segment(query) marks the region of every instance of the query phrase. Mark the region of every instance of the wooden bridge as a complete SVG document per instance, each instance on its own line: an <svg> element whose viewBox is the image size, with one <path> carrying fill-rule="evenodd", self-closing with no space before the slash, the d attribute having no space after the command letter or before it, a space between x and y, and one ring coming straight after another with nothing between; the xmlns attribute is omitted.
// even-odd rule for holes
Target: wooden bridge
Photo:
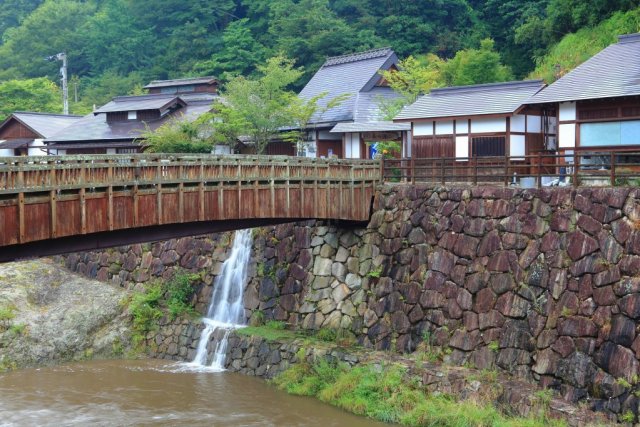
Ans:
<svg viewBox="0 0 640 427"><path fill-rule="evenodd" d="M0 261L5 261L192 235L308 219L330 219L348 221L368 221L373 197L381 175L379 161L342 160L271 156L158 155L130 155L14 157L0 158Z"/></svg>

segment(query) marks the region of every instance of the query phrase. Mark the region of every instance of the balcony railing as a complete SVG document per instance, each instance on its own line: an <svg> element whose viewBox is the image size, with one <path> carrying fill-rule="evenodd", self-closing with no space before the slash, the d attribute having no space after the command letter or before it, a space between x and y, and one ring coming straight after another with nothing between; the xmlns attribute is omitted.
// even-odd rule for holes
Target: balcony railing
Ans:
<svg viewBox="0 0 640 427"><path fill-rule="evenodd" d="M384 182L435 183L445 184L464 183L470 184L517 185L525 187L537 187L554 185L567 186L640 185L640 150L634 151L585 149L561 153L537 153L533 155L494 157L462 157L385 159L381 167Z"/></svg>

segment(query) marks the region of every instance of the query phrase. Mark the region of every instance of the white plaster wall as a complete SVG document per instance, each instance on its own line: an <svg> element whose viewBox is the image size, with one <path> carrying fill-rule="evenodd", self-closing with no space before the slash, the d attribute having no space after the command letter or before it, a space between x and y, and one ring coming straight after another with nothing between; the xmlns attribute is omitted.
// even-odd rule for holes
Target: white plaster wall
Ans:
<svg viewBox="0 0 640 427"><path fill-rule="evenodd" d="M415 136L432 136L433 134L433 122L418 122L413 124L414 128L413 132Z"/></svg>
<svg viewBox="0 0 640 427"><path fill-rule="evenodd" d="M455 146L455 153L456 157L460 158L464 158L469 157L468 142L469 142L468 137L469 136L458 136L456 137Z"/></svg>
<svg viewBox="0 0 640 427"><path fill-rule="evenodd" d="M117 154L117 150L114 148L107 148L106 153L107 155L116 154ZM215 151L215 146L214 149Z"/></svg>
<svg viewBox="0 0 640 427"><path fill-rule="evenodd" d="M468 122L467 118L462 120L456 120L456 134L467 134L468 132Z"/></svg>
<svg viewBox="0 0 640 427"><path fill-rule="evenodd" d="M47 155L47 151L42 149L46 146L45 145L42 139L35 139L28 147L28 155L31 156L43 156Z"/></svg>
<svg viewBox="0 0 640 427"><path fill-rule="evenodd" d="M512 134L510 138L510 156L514 157L525 156L525 135L514 135Z"/></svg>
<svg viewBox="0 0 640 427"><path fill-rule="evenodd" d="M0 149L0 157L13 157L14 155L14 150L12 149Z"/></svg>
<svg viewBox="0 0 640 427"><path fill-rule="evenodd" d="M439 135L449 135L453 134L453 120L449 121L436 122L436 134Z"/></svg>
<svg viewBox="0 0 640 427"><path fill-rule="evenodd" d="M527 131L530 133L541 133L541 130L542 120L541 116L536 116L530 115L528 116L527 117Z"/></svg>
<svg viewBox="0 0 640 427"><path fill-rule="evenodd" d="M496 118L474 119L471 120L471 132L475 134L476 133L506 132L506 118Z"/></svg>
<svg viewBox="0 0 640 427"><path fill-rule="evenodd" d="M559 124L559 132L558 139L559 147L562 148L575 147L575 124Z"/></svg>
<svg viewBox="0 0 640 427"><path fill-rule="evenodd" d="M360 133L346 133L344 141L345 141L345 158L360 158Z"/></svg>
<svg viewBox="0 0 640 427"><path fill-rule="evenodd" d="M576 120L576 102L563 102L559 104L559 121L567 121Z"/></svg>
<svg viewBox="0 0 640 427"><path fill-rule="evenodd" d="M524 132L526 131L525 127L525 123L527 120L527 116L523 115L515 115L511 117L510 122L511 131L514 132Z"/></svg>

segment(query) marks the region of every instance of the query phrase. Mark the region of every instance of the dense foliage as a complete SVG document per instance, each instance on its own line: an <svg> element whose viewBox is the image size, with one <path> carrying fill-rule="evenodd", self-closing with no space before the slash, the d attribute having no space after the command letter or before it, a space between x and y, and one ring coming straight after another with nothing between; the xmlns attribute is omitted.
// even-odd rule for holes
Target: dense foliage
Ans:
<svg viewBox="0 0 640 427"><path fill-rule="evenodd" d="M616 33L637 31L638 0L419 0L408 2L367 0L4 0L0 7L0 81L46 78L57 83L59 64L42 59L65 50L69 56L70 75L75 76L71 89L71 112L85 113L115 95L134 93L148 80L208 74L219 76L225 83L237 76L251 76L271 57L281 55L295 60L295 66L304 70L290 88L299 89L327 57L374 47L392 46L401 58L412 56L424 64L431 53L457 71L444 80L446 84L463 84L479 81L468 74L477 76L483 69L481 59L502 67L500 74L490 73L481 79L524 78L536 68L536 75L554 78L558 73L549 73L549 64L560 63L562 71L614 40ZM477 70L464 69L466 62L475 55ZM566 42L562 37L572 33L581 41ZM577 59L565 60L562 51L568 51ZM47 99L35 109L50 109ZM493 39L495 44L489 47L485 39ZM615 24L602 25L610 17ZM77 87L78 102L73 94Z"/></svg>

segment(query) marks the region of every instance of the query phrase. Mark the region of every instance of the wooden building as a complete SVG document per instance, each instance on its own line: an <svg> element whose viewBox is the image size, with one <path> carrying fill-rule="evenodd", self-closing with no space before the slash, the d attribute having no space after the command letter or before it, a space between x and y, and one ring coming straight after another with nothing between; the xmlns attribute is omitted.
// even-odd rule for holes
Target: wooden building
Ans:
<svg viewBox="0 0 640 427"><path fill-rule="evenodd" d="M80 116L45 113L33 112L15 112L8 117L5 121L0 124L0 156L7 156L46 155L47 153L43 140L70 126L82 118Z"/></svg>
<svg viewBox="0 0 640 427"><path fill-rule="evenodd" d="M640 152L640 33L620 36L618 42L609 46L531 98L527 103L529 107L547 110L554 114L558 123L558 147L561 152L570 153L574 151L589 152L608 151L612 150L620 152L618 162L639 163L638 156L624 155L625 152Z"/></svg>
<svg viewBox="0 0 640 427"><path fill-rule="evenodd" d="M404 108L393 121L397 123L409 123L411 127L411 144L404 154L408 157L421 158L454 158L463 161L494 157L509 157L517 159L522 156L542 151L551 151L555 149L555 139L556 117L546 114L543 109L525 106L525 102L546 86L539 80L531 80L433 89L429 94L421 97L414 103Z"/></svg>
<svg viewBox="0 0 640 427"><path fill-rule="evenodd" d="M399 97L388 85L379 72L396 69L398 62L398 58L391 48L382 48L352 54L328 58L299 94L302 99L309 100L323 93L328 94L318 101L319 110L312 118L307 129L307 142L299 154L309 157L370 158L370 152L368 144L382 140L394 140L406 145L409 125L384 121L380 107L380 102L390 101ZM345 100L338 105L324 111L328 102L339 96L346 96Z"/></svg>
<svg viewBox="0 0 640 427"><path fill-rule="evenodd" d="M211 105L217 97L217 80L210 77L155 81L144 87L150 92L140 96L120 96L52 136L46 138L45 143L50 153L57 154L113 154L142 152L143 147L140 143L140 137L147 128L153 130L175 118L192 121L211 110Z"/></svg>

